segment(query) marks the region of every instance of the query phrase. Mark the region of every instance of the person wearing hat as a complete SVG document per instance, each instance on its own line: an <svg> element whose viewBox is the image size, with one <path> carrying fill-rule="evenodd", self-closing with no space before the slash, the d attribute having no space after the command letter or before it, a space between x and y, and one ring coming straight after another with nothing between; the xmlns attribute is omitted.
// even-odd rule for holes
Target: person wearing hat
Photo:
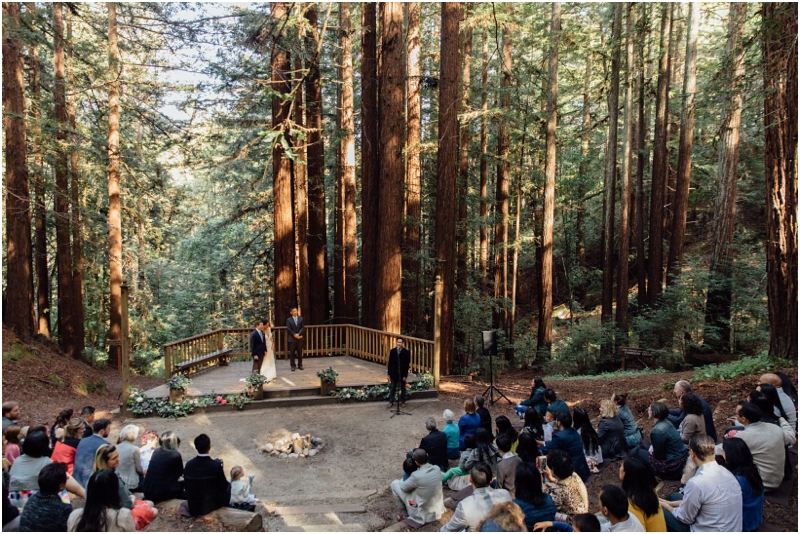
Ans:
<svg viewBox="0 0 800 534"><path fill-rule="evenodd" d="M67 472L71 475L74 469L74 463L76 451L84 432L84 421L79 417L74 417L68 423L64 430L64 434L56 442L50 459L54 462L61 462L67 464Z"/></svg>

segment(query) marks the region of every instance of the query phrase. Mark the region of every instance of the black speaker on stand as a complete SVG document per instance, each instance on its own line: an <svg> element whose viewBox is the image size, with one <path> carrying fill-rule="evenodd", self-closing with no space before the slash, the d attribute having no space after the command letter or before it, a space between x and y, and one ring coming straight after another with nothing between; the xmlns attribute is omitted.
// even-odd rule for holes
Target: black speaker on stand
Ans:
<svg viewBox="0 0 800 534"><path fill-rule="evenodd" d="M490 385L484 393L483 395L488 401L490 406L495 403L494 398L495 393L500 397L506 400L513 405L514 403L509 399L497 388L493 384L493 357L497 355L498 351L497 346L497 330L492 330L488 331L482 331L482 340L483 356L489 356L490 366Z"/></svg>

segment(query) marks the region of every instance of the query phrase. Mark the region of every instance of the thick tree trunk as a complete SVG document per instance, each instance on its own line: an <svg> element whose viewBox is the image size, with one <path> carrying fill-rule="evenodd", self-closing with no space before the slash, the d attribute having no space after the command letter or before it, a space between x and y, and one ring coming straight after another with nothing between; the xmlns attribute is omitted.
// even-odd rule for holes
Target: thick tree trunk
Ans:
<svg viewBox="0 0 800 534"><path fill-rule="evenodd" d="M692 160L692 154L694 131L695 98L697 62L697 44L699 32L699 3L690 3L687 27L687 37L683 91L683 104L682 108L678 163L673 211L673 220L668 259L667 286L673 285L680 273L683 256Z"/></svg>
<svg viewBox="0 0 800 534"><path fill-rule="evenodd" d="M650 18L647 4L641 3L640 8L640 28L637 34L639 39L637 60L638 64L637 90L638 96L638 116L636 134L636 177L633 210L633 235L636 249L637 283L637 303L640 310L647 305L647 282L646 259L644 235L645 208L645 196L644 181L645 169L648 164L647 142L649 130L650 106L646 94L644 66L646 57L645 48L650 32ZM647 61L648 70L652 62Z"/></svg>
<svg viewBox="0 0 800 534"><path fill-rule="evenodd" d="M552 291L553 235L557 145L556 144L558 81L558 50L561 27L561 3L554 2L552 8L547 82L546 133L545 177L542 229L542 247L541 288L537 345L538 358L549 358L552 340Z"/></svg>
<svg viewBox="0 0 800 534"><path fill-rule="evenodd" d="M284 148L280 142L276 142L272 149L274 212L274 263L275 309L278 318L287 316L291 308L296 305L296 298L294 220L292 198L293 186L291 172L291 160L284 156ZM289 54L284 47L278 46L277 42L281 41L282 36L278 35L271 53L272 89L281 96L291 91ZM276 95L272 101L272 128L283 136L289 136L287 125L291 103ZM272 2L271 9L274 20L281 21L290 15L285 2Z"/></svg>
<svg viewBox="0 0 800 534"><path fill-rule="evenodd" d="M648 305L654 308L662 291L663 267L663 229L665 190L668 170L667 147L668 99L670 70L669 46L672 16L672 3L664 3L662 7L659 71L656 101L656 110L651 188L650 222L648 252L648 276L647 287Z"/></svg>
<svg viewBox="0 0 800 534"><path fill-rule="evenodd" d="M311 308L309 285L308 230L308 200L307 145L306 140L295 136L292 143L298 160L292 164L295 190L295 209L296 245L298 293L297 300L302 314L306 314ZM296 87L294 102L294 121L297 127L302 130L305 126L305 101L302 87ZM295 71L300 72L304 71L301 58L295 58Z"/></svg>
<svg viewBox="0 0 800 534"><path fill-rule="evenodd" d="M456 257L456 206L453 200L456 196L456 189L458 157L458 116L460 105L459 90L460 66L460 35L459 30L460 8L458 2L444 2L442 5L439 98L440 105L438 127L437 187L436 196L436 231L435 244L437 264L437 275L442 279L442 313L440 325L441 352L440 369L442 374L449 374L452 362L454 325L454 292Z"/></svg>
<svg viewBox="0 0 800 534"><path fill-rule="evenodd" d="M373 328L377 326L377 315L375 303L376 293L376 272L378 228L379 215L378 180L379 165L378 160L378 142L377 87L378 82L377 59L377 3L362 3L361 114L361 153L362 251L361 255L362 325Z"/></svg>
<svg viewBox="0 0 800 534"><path fill-rule="evenodd" d="M309 280L308 290L310 309L304 310L304 317L308 318L308 324L323 324L330 318L330 302L328 286L327 237L327 218L326 214L324 164L324 143L322 133L322 97L318 51L319 41L317 26L317 11L313 5L304 14L309 24L311 36L307 36L305 46L308 59L307 64L308 73L305 82L307 104L306 108L308 135L307 139L308 167L307 171L309 195L308 206L308 232Z"/></svg>
<svg viewBox="0 0 800 534"><path fill-rule="evenodd" d="M747 14L747 3L732 2L730 7L729 32L724 63L727 67L723 87L728 88L726 112L720 132L718 155L718 179L713 222L713 237L711 243L711 280L707 297L704 336L704 345L715 353L730 351L732 283L732 249L735 226L740 130L743 100L742 79L744 72L744 48L742 44L742 36Z"/></svg>
<svg viewBox="0 0 800 534"><path fill-rule="evenodd" d="M592 52L586 54L584 76L581 142L581 161L579 169L580 180L578 188L579 204L577 208L576 225L576 252L578 263L582 268L586 266L584 231L585 221L585 202L584 197L586 193L585 182L588 178L589 168L589 153L591 134L591 111L590 107L591 101L590 96L592 68ZM578 291L580 300L585 296L584 284L581 284Z"/></svg>
<svg viewBox="0 0 800 534"><path fill-rule="evenodd" d="M403 162L402 158L404 122L404 80L402 3L397 2L380 3L381 61L379 110L380 108L379 145L380 179L378 193L378 242L375 283L376 293L375 304L376 328L400 334L401 324L402 242L403 192Z"/></svg>
<svg viewBox="0 0 800 534"><path fill-rule="evenodd" d="M457 233L458 239L457 260L457 275L456 284L459 292L467 291L468 225L467 220L468 216L467 201L469 178L470 121L465 118L461 123L459 138L459 174L457 191L458 197L458 214ZM464 112L471 110L469 101L471 77L470 69L471 63L473 30L468 20L472 12L472 4L466 4L465 9L465 22L464 27L461 82L461 105Z"/></svg>
<svg viewBox="0 0 800 534"><path fill-rule="evenodd" d="M797 78L797 62L798 6L794 3L764 3L762 8L764 41L762 49L764 68L765 166L767 218L767 288L770 328L770 358L796 361L798 357L798 298L797 283L798 261L797 234L798 184L797 151L798 146L797 127L798 105Z"/></svg>
<svg viewBox="0 0 800 534"><path fill-rule="evenodd" d="M488 66L489 60L488 37L488 29L483 29L482 50L483 66L481 76L481 102L480 157L479 180L480 205L479 209L480 219L479 237L480 249L480 282L481 292L484 297L488 295L488 274L489 252L487 226L487 214L488 176L487 153L488 142L487 127L488 101Z"/></svg>
<svg viewBox="0 0 800 534"><path fill-rule="evenodd" d="M34 333L33 258L32 253L31 213L27 158L27 139L25 117L25 97L22 43L18 32L21 26L21 3L3 2L3 39L2 52L3 74L3 95L5 147L6 246L7 276L4 294L3 322L25 339Z"/></svg>

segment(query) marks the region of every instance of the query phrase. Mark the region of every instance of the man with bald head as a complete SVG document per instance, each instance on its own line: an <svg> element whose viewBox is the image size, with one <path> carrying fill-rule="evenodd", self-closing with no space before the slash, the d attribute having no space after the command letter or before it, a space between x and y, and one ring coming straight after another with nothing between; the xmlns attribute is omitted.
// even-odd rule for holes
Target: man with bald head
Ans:
<svg viewBox="0 0 800 534"><path fill-rule="evenodd" d="M779 376L772 373L768 373L761 376L759 380L759 384L769 384L776 388L783 409L787 416L787 421L793 428L796 432L798 419L796 410L792 399L782 390L782 382Z"/></svg>
<svg viewBox="0 0 800 534"><path fill-rule="evenodd" d="M673 391L677 400L687 393L695 393L700 400L703 407L703 414L704 418L706 435L711 436L716 443L717 436L714 424L712 411L709 405L705 399L693 391L690 383L685 380L679 380L675 385ZM681 408L669 410L668 420L678 429L686 415Z"/></svg>

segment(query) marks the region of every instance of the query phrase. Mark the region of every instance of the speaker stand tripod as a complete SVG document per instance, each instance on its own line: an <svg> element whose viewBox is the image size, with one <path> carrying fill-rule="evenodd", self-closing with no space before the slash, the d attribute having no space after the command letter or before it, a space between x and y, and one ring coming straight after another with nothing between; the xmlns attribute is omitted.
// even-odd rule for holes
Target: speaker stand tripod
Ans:
<svg viewBox="0 0 800 534"><path fill-rule="evenodd" d="M484 398L488 400L489 406L492 406L495 402L494 397L495 393L500 397L506 400L510 404L514 405L514 403L504 395L500 389L494 386L493 381L493 355L490 350L489 356L490 362L490 386L486 390L483 395ZM498 397L498 401L500 400Z"/></svg>

